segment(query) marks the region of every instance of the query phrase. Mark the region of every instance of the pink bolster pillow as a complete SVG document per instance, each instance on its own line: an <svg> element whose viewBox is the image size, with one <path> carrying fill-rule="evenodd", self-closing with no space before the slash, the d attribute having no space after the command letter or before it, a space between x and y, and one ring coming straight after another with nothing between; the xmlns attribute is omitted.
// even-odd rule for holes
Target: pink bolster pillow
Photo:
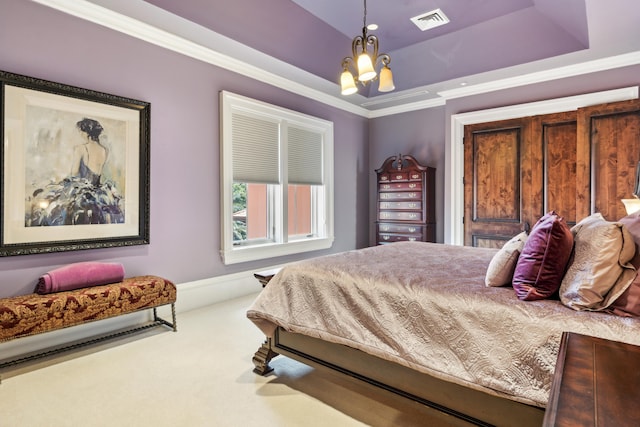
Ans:
<svg viewBox="0 0 640 427"><path fill-rule="evenodd" d="M80 262L61 267L50 271L39 278L35 291L39 294L45 294L63 291L73 290L86 287L96 286L120 282L124 279L124 268L122 264L118 263L84 262Z"/></svg>

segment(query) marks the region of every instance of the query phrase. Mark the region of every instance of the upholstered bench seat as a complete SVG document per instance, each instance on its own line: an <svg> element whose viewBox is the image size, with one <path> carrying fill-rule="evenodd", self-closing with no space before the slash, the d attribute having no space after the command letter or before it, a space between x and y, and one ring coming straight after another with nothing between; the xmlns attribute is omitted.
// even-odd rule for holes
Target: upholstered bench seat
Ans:
<svg viewBox="0 0 640 427"><path fill-rule="evenodd" d="M37 334L130 313L137 311L175 303L176 299L176 286L171 282L158 276L139 276L125 279L117 283L49 294L32 294L0 299L0 343L20 337ZM174 323L169 325L175 328L175 310L174 313Z"/></svg>

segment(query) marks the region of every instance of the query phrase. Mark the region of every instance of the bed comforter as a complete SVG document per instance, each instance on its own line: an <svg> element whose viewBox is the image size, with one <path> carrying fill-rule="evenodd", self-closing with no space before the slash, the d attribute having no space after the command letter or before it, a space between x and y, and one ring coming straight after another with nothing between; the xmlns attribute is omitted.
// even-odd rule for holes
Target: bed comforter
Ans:
<svg viewBox="0 0 640 427"><path fill-rule="evenodd" d="M272 336L277 326L293 332L352 347L370 354L449 381L521 402L544 407L548 399L562 331L568 331L640 345L640 320L596 312L575 311L561 304L559 300L519 301L511 287L491 288L483 285L487 266L497 250L418 242L400 242L316 258L287 265L272 279L247 312L247 316L268 336Z"/></svg>

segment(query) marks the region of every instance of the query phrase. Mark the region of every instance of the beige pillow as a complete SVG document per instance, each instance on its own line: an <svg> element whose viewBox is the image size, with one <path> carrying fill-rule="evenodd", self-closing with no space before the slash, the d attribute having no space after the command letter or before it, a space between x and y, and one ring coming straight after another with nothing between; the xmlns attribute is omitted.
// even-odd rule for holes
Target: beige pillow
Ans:
<svg viewBox="0 0 640 427"><path fill-rule="evenodd" d="M602 310L606 308L619 296L624 292L634 279L636 272L634 267L629 263L635 254L635 244L631 235L625 227L619 222L607 222L599 212L584 219L574 226L571 230L574 235L574 256L564 276L559 291L561 303L576 310Z"/></svg>
<svg viewBox="0 0 640 427"><path fill-rule="evenodd" d="M523 232L510 239L494 256L488 267L485 279L485 285L488 287L497 287L511 284L512 279L518 258L521 252L527 237L527 233Z"/></svg>

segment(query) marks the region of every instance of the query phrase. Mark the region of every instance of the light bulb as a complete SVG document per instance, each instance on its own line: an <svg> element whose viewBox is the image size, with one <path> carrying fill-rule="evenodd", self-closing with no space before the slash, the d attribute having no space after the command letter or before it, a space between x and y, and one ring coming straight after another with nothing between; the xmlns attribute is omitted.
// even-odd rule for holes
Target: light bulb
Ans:
<svg viewBox="0 0 640 427"><path fill-rule="evenodd" d="M359 74L358 79L363 82L371 80L376 77L376 72L373 66L372 61L370 57L367 53L363 53L358 56L357 65Z"/></svg>
<svg viewBox="0 0 640 427"><path fill-rule="evenodd" d="M379 89L378 87L379 92L389 92L394 90L395 88L393 80L393 76L391 71L389 67L385 65L381 70L380 75Z"/></svg>
<svg viewBox="0 0 640 427"><path fill-rule="evenodd" d="M355 81L353 76L346 68L341 75L341 95L350 95L356 93L358 89L357 89Z"/></svg>

